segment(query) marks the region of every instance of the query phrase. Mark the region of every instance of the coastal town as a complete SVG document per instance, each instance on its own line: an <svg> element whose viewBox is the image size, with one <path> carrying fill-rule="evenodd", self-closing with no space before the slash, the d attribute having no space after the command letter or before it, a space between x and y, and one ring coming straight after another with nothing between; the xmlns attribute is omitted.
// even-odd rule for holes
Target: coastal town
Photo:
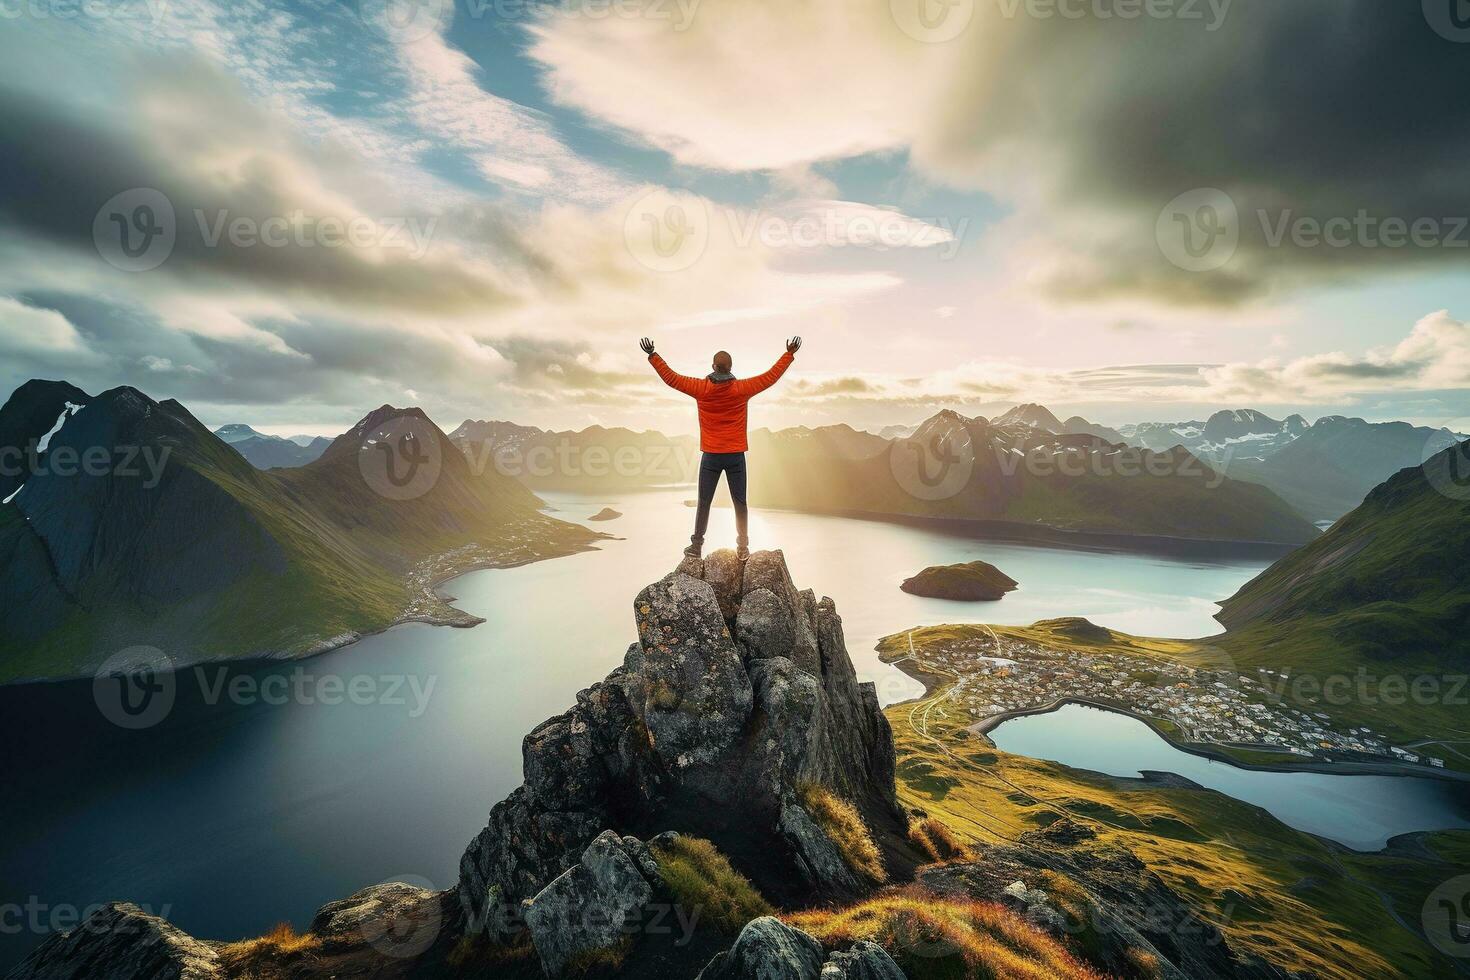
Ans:
<svg viewBox="0 0 1470 980"><path fill-rule="evenodd" d="M1362 762L1395 763L1445 769L1444 759L1390 743L1387 737L1366 727L1339 728L1325 712L1304 710L1272 696L1273 680L1287 676L1264 668L1252 675L1154 657L1061 648L1009 638L1003 641L981 626L973 634L926 645L892 662L913 659L917 668L959 678L946 697L946 707L970 716L973 729L982 733L1013 714L1045 709L1065 700L1088 702L1138 715L1177 742L1229 750L1297 756L1304 763Z"/></svg>

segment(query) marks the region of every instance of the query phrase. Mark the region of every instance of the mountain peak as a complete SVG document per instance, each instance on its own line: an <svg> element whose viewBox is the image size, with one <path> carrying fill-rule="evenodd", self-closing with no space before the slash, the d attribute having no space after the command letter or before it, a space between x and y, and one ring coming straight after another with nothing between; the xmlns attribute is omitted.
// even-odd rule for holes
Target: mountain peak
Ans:
<svg viewBox="0 0 1470 980"><path fill-rule="evenodd" d="M227 443L234 443L250 438L262 437L262 434L246 423L232 423L223 425L213 430L215 435Z"/></svg>
<svg viewBox="0 0 1470 980"><path fill-rule="evenodd" d="M781 551L756 552L743 564L727 549L703 559L685 559L675 571L642 590L632 604L639 640L628 649L623 666L577 697L576 706L536 728L525 740L524 784L492 810L489 823L461 860L460 895L468 921L494 939L503 928L490 906L541 902L555 880L609 829L623 841L672 829L714 841L769 898L801 904L864 894L876 886L849 869L805 807L800 787L812 782L853 803L899 864L907 860L903 814L896 801L894 745L873 684L857 681L834 603L794 586Z"/></svg>
<svg viewBox="0 0 1470 980"><path fill-rule="evenodd" d="M320 460L336 459L346 454L356 454L362 450L364 443L373 433L399 419L412 419L427 425L424 435L435 434L442 440L449 439L419 407L398 408L386 403L367 414L346 432L335 438L321 455Z"/></svg>
<svg viewBox="0 0 1470 980"><path fill-rule="evenodd" d="M1052 433L1058 433L1064 430L1063 424L1050 410L1036 403L1025 403L1016 406L994 420L995 425L1022 424Z"/></svg>

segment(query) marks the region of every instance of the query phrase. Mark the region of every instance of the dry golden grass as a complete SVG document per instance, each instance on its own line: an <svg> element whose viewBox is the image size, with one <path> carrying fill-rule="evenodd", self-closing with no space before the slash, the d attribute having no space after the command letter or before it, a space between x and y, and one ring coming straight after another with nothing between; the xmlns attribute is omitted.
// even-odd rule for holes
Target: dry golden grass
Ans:
<svg viewBox="0 0 1470 980"><path fill-rule="evenodd" d="M687 914L697 912L699 922L711 925L729 935L736 935L750 920L774 913L773 909L746 878L733 869L728 860L710 841L681 835L668 846L652 846L663 880Z"/></svg>
<svg viewBox="0 0 1470 980"><path fill-rule="evenodd" d="M871 940L886 949L910 980L1052 980L1059 977L1080 980L1101 980L1101 975L1071 954L1064 946L1000 905L946 898L914 888L881 896L841 910L817 910L784 916L789 925L807 932L831 949L862 940Z"/></svg>
<svg viewBox="0 0 1470 980"><path fill-rule="evenodd" d="M969 860L971 855L969 850L945 823L931 817L911 823L909 830L909 839L935 863L940 863Z"/></svg>
<svg viewBox="0 0 1470 980"><path fill-rule="evenodd" d="M880 853L868 827L855 807L819 784L808 782L798 787L798 795L803 806L837 847L845 862L853 871L874 883L882 884L888 878Z"/></svg>
<svg viewBox="0 0 1470 980"><path fill-rule="evenodd" d="M226 969L235 975L263 980L282 975L293 962L312 955L320 949L321 939L311 934L299 935L291 924L283 922L261 937L231 943L219 948L219 956Z"/></svg>
<svg viewBox="0 0 1470 980"><path fill-rule="evenodd" d="M1125 957L1134 968L1140 976L1153 978L1161 975L1159 958L1152 953L1138 948L1130 948L1124 953Z"/></svg>

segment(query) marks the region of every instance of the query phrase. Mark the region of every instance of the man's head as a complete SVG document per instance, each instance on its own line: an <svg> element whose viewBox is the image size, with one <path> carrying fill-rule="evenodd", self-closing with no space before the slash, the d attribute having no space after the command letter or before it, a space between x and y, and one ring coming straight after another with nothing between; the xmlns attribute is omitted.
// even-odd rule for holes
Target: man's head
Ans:
<svg viewBox="0 0 1470 980"><path fill-rule="evenodd" d="M731 355L725 351L719 351L713 356L712 366L715 372L720 373L730 373L733 365Z"/></svg>

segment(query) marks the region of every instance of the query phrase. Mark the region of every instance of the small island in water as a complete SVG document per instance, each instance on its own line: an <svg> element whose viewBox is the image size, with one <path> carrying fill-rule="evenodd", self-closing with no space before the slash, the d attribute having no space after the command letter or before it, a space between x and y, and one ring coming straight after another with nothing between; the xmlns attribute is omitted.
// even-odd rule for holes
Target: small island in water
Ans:
<svg viewBox="0 0 1470 980"><path fill-rule="evenodd" d="M606 507L597 513L591 516L588 520L593 521L603 521L612 520L623 516L621 512L615 510L609 507Z"/></svg>
<svg viewBox="0 0 1470 980"><path fill-rule="evenodd" d="M904 581L900 587L904 592L925 597L969 601L992 601L1001 599L1006 593L1016 588L1018 583L984 560L944 566L931 566Z"/></svg>

